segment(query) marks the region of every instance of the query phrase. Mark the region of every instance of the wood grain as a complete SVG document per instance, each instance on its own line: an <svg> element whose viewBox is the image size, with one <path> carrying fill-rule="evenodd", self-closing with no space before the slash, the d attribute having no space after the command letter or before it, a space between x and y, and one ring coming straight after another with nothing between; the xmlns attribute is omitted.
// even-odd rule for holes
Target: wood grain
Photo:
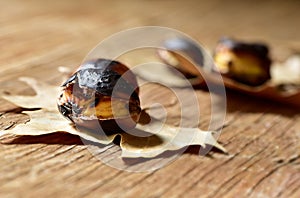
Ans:
<svg viewBox="0 0 300 198"><path fill-rule="evenodd" d="M132 173L113 168L100 161L97 157L112 162L119 150L116 145L93 156L78 137L62 133L58 133L36 137L5 135L0 137L0 197L100 197L260 197L300 197L300 117L299 110L285 105L252 98L228 90L227 95L227 106L226 125L219 140L228 150L228 155L213 151L206 156L198 156L199 147L192 147L173 162L162 168L152 172ZM21 76L30 76L54 84L61 84L62 77L56 67L64 65L74 69L84 58L87 53L99 42L114 33L132 27L147 25L168 26L189 34L211 50L221 36L227 35L242 39L264 41L270 45L273 59L282 60L292 53L300 50L299 1L291 1L172 1L54 1L44 2L32 1L0 1L0 44L1 48L0 61L0 91L12 94L34 94L33 90L16 79ZM20 113L20 109L1 99L0 106L0 128L4 129L28 121L28 116ZM150 85L143 88L141 98L143 105L147 106L157 102L167 105L172 103L170 92L157 85ZM188 125L207 128L210 120L210 96L208 92L196 88L201 112L201 123L189 122L189 116L182 116ZM168 122L177 126L180 115L178 104L168 107ZM136 164L132 161L126 163L145 168L159 164L160 160L147 164ZM179 90L188 97L193 90Z"/></svg>

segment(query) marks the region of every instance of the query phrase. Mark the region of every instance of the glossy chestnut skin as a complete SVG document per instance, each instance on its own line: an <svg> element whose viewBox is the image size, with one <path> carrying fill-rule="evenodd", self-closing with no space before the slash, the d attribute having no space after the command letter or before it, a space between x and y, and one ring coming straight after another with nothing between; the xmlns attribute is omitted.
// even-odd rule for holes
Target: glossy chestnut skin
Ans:
<svg viewBox="0 0 300 198"><path fill-rule="evenodd" d="M214 53L214 60L216 64L216 68L215 69L224 75L245 84L253 86L257 86L262 84L270 79L270 69L271 61L268 55L268 47L261 43L247 43L239 41L229 38L222 38L218 43Z"/></svg>
<svg viewBox="0 0 300 198"><path fill-rule="evenodd" d="M79 68L62 86L62 91L58 99L58 108L62 115L74 123L76 126L95 131L100 130L106 133L113 133L122 130L127 130L135 127L136 123L138 122L141 111L140 105L138 84L135 76L126 66L119 62L106 59L96 59L84 63Z"/></svg>

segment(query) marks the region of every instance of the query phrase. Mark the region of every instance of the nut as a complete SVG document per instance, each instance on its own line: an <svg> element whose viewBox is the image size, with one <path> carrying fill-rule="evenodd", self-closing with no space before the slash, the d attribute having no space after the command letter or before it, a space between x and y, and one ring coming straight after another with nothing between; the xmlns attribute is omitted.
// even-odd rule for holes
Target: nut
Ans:
<svg viewBox="0 0 300 198"><path fill-rule="evenodd" d="M214 60L216 64L216 68L213 68L218 71L222 74L233 79L245 84L253 86L261 85L265 82L270 79L270 66L271 62L268 56L268 48L266 45L258 43L245 43L231 39L227 38L222 38L219 42L215 50L214 56Z"/></svg>
<svg viewBox="0 0 300 198"><path fill-rule="evenodd" d="M58 99L58 108L62 115L74 123L78 127L82 127L91 130L101 129L106 133L113 133L117 131L130 129L135 127L139 119L141 111L139 96L139 89L135 75L124 65L119 62L105 59L97 59L82 64L79 68L62 86L62 91Z"/></svg>

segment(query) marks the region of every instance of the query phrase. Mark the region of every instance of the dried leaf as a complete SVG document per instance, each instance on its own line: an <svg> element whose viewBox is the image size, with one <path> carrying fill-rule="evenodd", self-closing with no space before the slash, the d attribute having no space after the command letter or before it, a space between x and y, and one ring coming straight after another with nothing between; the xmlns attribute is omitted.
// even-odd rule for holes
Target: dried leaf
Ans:
<svg viewBox="0 0 300 198"><path fill-rule="evenodd" d="M274 64L275 68L272 68L271 71L272 76L271 80L259 86L250 86L236 81L225 76L223 76L223 82L218 81L219 78L212 72L202 72L206 75L205 78L205 82L201 72L199 72L197 78L188 79L192 85L202 85L208 83L214 84L218 84L234 90L261 98L265 98L283 103L290 104L300 108L300 91L299 87L300 79L300 61L299 56L293 56L284 63L284 65ZM160 83L163 83L168 86L174 86L175 83L177 87L178 86L185 86L181 77L174 75L172 71L162 64L160 67L165 67L165 69L158 70L158 69L152 71L152 75L146 75L145 70L139 70L136 74L148 81L152 81L155 80ZM176 53L168 53L168 56L164 56L160 53L159 54L160 58L166 63L173 67L178 68L182 67L184 68L191 67L190 65L180 66L188 63L192 64L187 61L180 54ZM169 83L164 81L164 76L169 76L173 74L173 82ZM178 61L174 61L169 61L170 57L169 56L172 56L172 59L176 59ZM281 89L282 85L283 85L288 88L285 89ZM170 65L174 62L177 64L175 65ZM204 70L199 67L198 70ZM285 86L286 85L293 85L291 86ZM195 64L193 67L197 67ZM181 49L176 49L179 51Z"/></svg>
<svg viewBox="0 0 300 198"><path fill-rule="evenodd" d="M291 84L300 85L300 55L294 55L290 57L283 63L275 63L273 66L272 64L271 70L272 82L275 84Z"/></svg>
<svg viewBox="0 0 300 198"><path fill-rule="evenodd" d="M122 157L143 157L147 158L154 157L168 150L177 150L190 145L200 145L204 147L207 145L213 145L221 150L225 152L225 149L219 144L218 144L213 136L213 132L202 131L197 128L182 128L169 126L154 118L147 124L138 123L135 129L127 132L110 135L107 136L103 134L87 131L80 131L75 127L58 112L55 99L60 91L58 87L38 82L34 79L24 77L20 79L32 87L37 93L35 96L11 96L3 95L2 97L20 107L25 108L42 108L38 110L28 111L22 111L30 116L30 121L24 124L20 124L11 129L0 131L0 134L10 133L20 135L39 135L62 131L77 135L87 140L103 144L110 144L117 136L121 136L120 146L122 150Z"/></svg>
<svg viewBox="0 0 300 198"><path fill-rule="evenodd" d="M174 127L164 124L158 120L152 117L152 123L145 125L138 124L135 130L140 130L143 132L155 133L155 135L150 136L146 138L139 138L143 141L139 141L125 142L133 137L128 137L127 134L123 136L123 140L121 145L122 149L122 157L153 157L158 155L165 151L170 150L177 150L184 147L191 145L200 145L204 147L206 144L213 145L224 152L226 152L225 148L218 144L215 139L212 132L202 131L197 128L184 128ZM129 132L129 134L134 134L136 133ZM138 145L133 144L131 143L138 143ZM133 136L134 140L137 136ZM159 130L156 129L161 126Z"/></svg>
<svg viewBox="0 0 300 198"><path fill-rule="evenodd" d="M59 132L64 131L70 133L74 135L78 135L83 138L91 141L96 142L103 144L107 144L111 143L114 137L102 136L90 133L85 131L84 133L79 131L69 122L62 116L58 112L43 110L39 110L35 111L22 111L30 116L30 121L24 124L20 124L13 128L8 130L1 131L2 134L6 133L10 133L18 135L31 135L33 136L47 134L55 132Z"/></svg>
<svg viewBox="0 0 300 198"><path fill-rule="evenodd" d="M56 103L55 99L51 100L50 98L56 98L59 93L59 86L53 86L43 82L38 82L34 79L26 77L22 77L18 80L25 82L35 90L36 94L35 96L20 96L2 95L1 97L11 102L20 107L29 109L32 108L42 108L46 110L53 111L57 111Z"/></svg>

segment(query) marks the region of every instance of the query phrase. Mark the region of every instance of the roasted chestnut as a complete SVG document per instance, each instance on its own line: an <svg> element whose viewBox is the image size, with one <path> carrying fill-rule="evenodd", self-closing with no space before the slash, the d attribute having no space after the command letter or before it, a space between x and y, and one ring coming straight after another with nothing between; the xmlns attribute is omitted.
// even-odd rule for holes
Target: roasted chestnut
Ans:
<svg viewBox="0 0 300 198"><path fill-rule="evenodd" d="M214 60L216 65L215 69L224 75L245 84L255 86L260 85L270 79L270 67L271 61L268 55L268 48L266 45L258 43L246 43L228 38L222 38L218 43L214 53Z"/></svg>
<svg viewBox="0 0 300 198"><path fill-rule="evenodd" d="M107 133L134 128L139 119L141 111L140 105L138 84L135 76L126 66L119 62L105 59L98 59L96 60L88 61L81 65L77 71L62 85L62 91L58 99L58 108L62 115L74 123L78 127L82 127L91 130L96 130L100 129Z"/></svg>

